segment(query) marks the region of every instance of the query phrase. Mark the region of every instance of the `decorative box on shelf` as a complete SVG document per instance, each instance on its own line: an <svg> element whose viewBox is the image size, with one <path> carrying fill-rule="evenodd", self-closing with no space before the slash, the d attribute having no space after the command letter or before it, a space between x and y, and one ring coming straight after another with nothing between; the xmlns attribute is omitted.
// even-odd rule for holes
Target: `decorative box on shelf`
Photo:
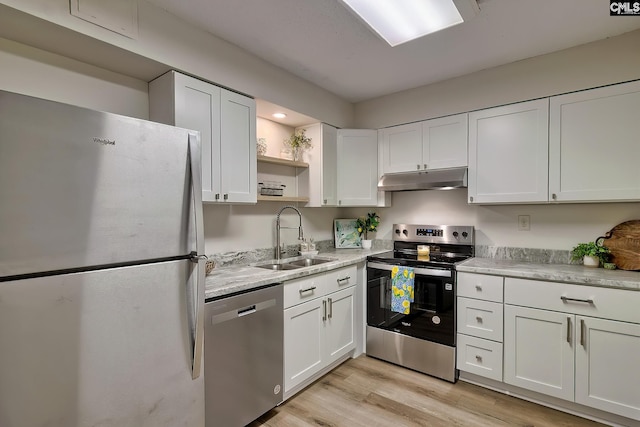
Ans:
<svg viewBox="0 0 640 427"><path fill-rule="evenodd" d="M269 196L283 196L284 190L287 186L277 181L266 181L258 182L258 187L260 195Z"/></svg>

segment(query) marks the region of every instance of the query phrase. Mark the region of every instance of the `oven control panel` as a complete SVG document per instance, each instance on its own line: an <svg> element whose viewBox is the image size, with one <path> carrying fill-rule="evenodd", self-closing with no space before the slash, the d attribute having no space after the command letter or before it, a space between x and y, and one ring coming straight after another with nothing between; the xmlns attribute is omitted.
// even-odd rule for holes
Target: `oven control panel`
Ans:
<svg viewBox="0 0 640 427"><path fill-rule="evenodd" d="M474 245L474 226L453 226L431 225L397 224L393 224L393 241L421 242L447 244L453 244Z"/></svg>
<svg viewBox="0 0 640 427"><path fill-rule="evenodd" d="M444 235L442 229L428 228L417 228L416 231L416 235L419 236L437 236L441 237Z"/></svg>

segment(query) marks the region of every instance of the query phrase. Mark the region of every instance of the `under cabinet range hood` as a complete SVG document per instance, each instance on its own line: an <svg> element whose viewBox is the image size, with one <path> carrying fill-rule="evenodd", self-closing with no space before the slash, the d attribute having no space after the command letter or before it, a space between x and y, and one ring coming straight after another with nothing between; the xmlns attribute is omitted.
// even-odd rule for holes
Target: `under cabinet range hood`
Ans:
<svg viewBox="0 0 640 427"><path fill-rule="evenodd" d="M378 182L378 190L383 191L403 191L426 190L442 190L467 187L467 167L456 168L427 171L421 171L402 173L384 174Z"/></svg>

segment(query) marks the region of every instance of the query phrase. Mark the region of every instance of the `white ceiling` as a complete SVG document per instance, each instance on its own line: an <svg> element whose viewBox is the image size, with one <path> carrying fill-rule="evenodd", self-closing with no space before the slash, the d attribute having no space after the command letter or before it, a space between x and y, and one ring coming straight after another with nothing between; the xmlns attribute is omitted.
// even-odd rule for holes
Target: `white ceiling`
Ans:
<svg viewBox="0 0 640 427"><path fill-rule="evenodd" d="M350 102L357 102L574 46L617 35L640 28L640 16L610 17L608 0L479 0L480 13L468 22L393 48L373 33L338 0L271 0L267 1L227 0L146 0L208 31L214 35L240 47L259 57L327 90Z"/></svg>

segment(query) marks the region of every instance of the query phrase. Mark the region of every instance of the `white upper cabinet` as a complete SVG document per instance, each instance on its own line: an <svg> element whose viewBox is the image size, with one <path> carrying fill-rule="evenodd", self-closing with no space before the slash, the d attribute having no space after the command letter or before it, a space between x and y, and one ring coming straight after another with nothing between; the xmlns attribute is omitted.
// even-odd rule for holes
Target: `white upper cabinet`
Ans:
<svg viewBox="0 0 640 427"><path fill-rule="evenodd" d="M382 173L389 173L404 172L421 170L423 166L422 155L422 123L418 122L381 129L380 132L382 151Z"/></svg>
<svg viewBox="0 0 640 427"><path fill-rule="evenodd" d="M306 135L311 138L312 148L304 152L304 160L309 164L309 168L300 174L300 188L299 193L302 195L308 195L309 201L305 207L337 206L337 129L329 125L322 123L317 123L308 126L304 126L298 129L306 129Z"/></svg>
<svg viewBox="0 0 640 427"><path fill-rule="evenodd" d="M468 113L456 115L429 120L422 122L422 149L423 167L428 170L441 169L467 166L468 140Z"/></svg>
<svg viewBox="0 0 640 427"><path fill-rule="evenodd" d="M467 166L468 114L462 114L386 128L380 130L382 163L382 173L390 173L420 171Z"/></svg>
<svg viewBox="0 0 640 427"><path fill-rule="evenodd" d="M256 108L254 99L221 88L221 145L220 167L221 185L221 190L223 201L237 203L256 203L257 189L256 136Z"/></svg>
<svg viewBox="0 0 640 427"><path fill-rule="evenodd" d="M376 130L358 129L339 129L337 143L337 186L338 206L378 206L378 192L377 188L378 176L378 135Z"/></svg>
<svg viewBox="0 0 640 427"><path fill-rule="evenodd" d="M548 201L548 132L549 100L546 98L499 107L469 113L469 171L468 194L470 203L527 203Z"/></svg>
<svg viewBox="0 0 640 427"><path fill-rule="evenodd" d="M467 145L468 113L445 117L381 129L380 134L382 153L382 173L408 172L459 167L467 166Z"/></svg>
<svg viewBox="0 0 640 427"><path fill-rule="evenodd" d="M552 97L550 101L549 161L550 167L550 200L562 202L589 201L623 201L640 199L640 169L637 164L640 156L640 82L635 82L616 85Z"/></svg>
<svg viewBox="0 0 640 427"><path fill-rule="evenodd" d="M150 109L150 119L156 121L176 126L201 131L203 202L255 203L257 194L256 137L256 123L255 100L194 78L171 71L150 82L149 87Z"/></svg>

